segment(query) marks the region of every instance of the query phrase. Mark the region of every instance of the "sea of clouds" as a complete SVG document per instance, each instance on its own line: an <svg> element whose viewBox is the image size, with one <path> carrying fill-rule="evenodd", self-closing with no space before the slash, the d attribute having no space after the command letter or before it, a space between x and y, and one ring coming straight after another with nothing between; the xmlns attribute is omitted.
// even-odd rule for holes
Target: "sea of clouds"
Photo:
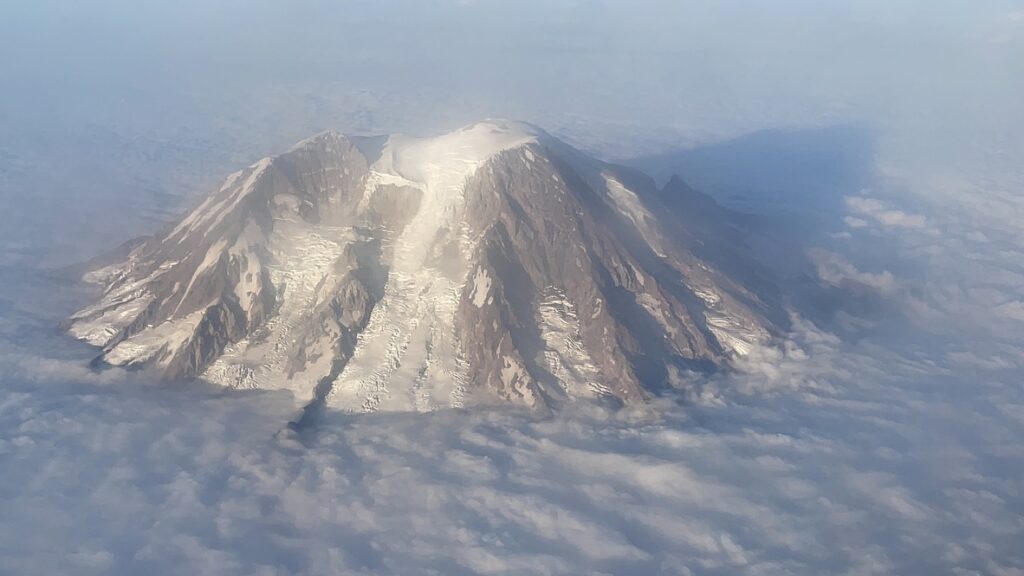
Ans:
<svg viewBox="0 0 1024 576"><path fill-rule="evenodd" d="M841 338L799 319L785 347L752 356L736 374L703 380L680 401L669 398L654 402L650 410L610 412L586 405L546 418L514 409L358 416L328 413L310 429L292 430L293 402L280 394L159 385L120 371L89 371L88 351L67 341L54 327L75 291L57 288L45 277L3 280L28 285L18 304L5 308L0 355L3 391L0 413L0 572L15 574L580 574L713 574L908 573L1019 574L1024 567L1020 544L1024 531L1024 396L1019 380L1023 360L1019 346L919 336Z"/></svg>
<svg viewBox="0 0 1024 576"><path fill-rule="evenodd" d="M583 2L546 3L436 2L429 9L402 2L352 3L352 11L308 0L288 10L269 2L182 3L183 11L106 0L92 4L58 1L0 9L0 66L9 80L0 104L0 574L1024 574L1024 116L1020 101L1024 16L1009 1L941 8L926 2L759 3ZM772 207L772 217L815 224L785 240L799 243L808 263L784 280L795 295L792 331L778 347L755 351L730 373L699 378L644 410L608 411L583 404L548 418L515 409L367 415L325 414L314 426L294 431L293 401L279 394L160 384L126 371L89 369L94 351L59 332L59 322L92 296L61 268L163 225L231 170L327 127L364 132L445 130L483 116L523 117L608 158L658 157L735 207ZM805 131L852 123L866 127L868 140L842 130L795 145ZM433 29L444 31L447 44L431 43Z"/></svg>

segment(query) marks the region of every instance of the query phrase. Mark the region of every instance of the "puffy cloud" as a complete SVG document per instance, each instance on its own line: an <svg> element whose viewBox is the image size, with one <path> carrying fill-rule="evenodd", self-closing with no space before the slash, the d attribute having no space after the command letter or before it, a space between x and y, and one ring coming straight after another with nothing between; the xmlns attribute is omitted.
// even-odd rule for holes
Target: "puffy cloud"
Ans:
<svg viewBox="0 0 1024 576"><path fill-rule="evenodd" d="M845 197L845 204L853 213L870 218L877 223L887 227L923 229L927 226L927 221L923 215L909 214L903 211L890 208L875 198L860 196ZM852 227L863 227L868 224L864 219L850 216L846 218L846 223Z"/></svg>
<svg viewBox="0 0 1024 576"><path fill-rule="evenodd" d="M646 573L657 574L917 573L1010 571L1024 567L1018 544L1024 532L1014 501L1024 488L1024 458L1016 440L1024 430L1024 399L1009 367L1019 360L996 361L977 352L922 353L916 342L847 341L796 316L790 341L780 348L755 351L735 373L706 378L682 404L669 397L655 403L653 413L615 412L584 405L547 419L514 409L367 415L326 414L314 427L296 432L284 425L294 417L291 400L281 395L147 384L131 373L101 380L67 369L84 351L53 333L6 341L0 407L0 571L13 573L172 574ZM39 362L40 355L61 360L54 365ZM984 382L983 395L965 382Z"/></svg>
<svg viewBox="0 0 1024 576"><path fill-rule="evenodd" d="M997 306L995 310L996 313L1005 317L1020 321L1024 321L1024 301L1014 300L1015 301L1006 302Z"/></svg>
<svg viewBox="0 0 1024 576"><path fill-rule="evenodd" d="M866 272L858 270L855 265L839 254L820 249L810 249L807 254L815 266L819 279L833 286L853 286L871 289L883 294L891 294L899 287L893 274L886 270L879 272Z"/></svg>

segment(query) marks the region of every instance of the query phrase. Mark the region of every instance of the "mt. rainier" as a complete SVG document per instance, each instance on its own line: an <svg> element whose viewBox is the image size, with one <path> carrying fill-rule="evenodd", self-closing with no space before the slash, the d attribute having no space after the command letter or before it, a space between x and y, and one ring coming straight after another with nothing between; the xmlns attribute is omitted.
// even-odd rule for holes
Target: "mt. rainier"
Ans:
<svg viewBox="0 0 1024 576"><path fill-rule="evenodd" d="M758 271L742 267L743 242L732 234L725 213L676 179L661 191L643 174L592 159L535 127L516 122L486 121L437 137L352 137L326 132L238 172L171 229L136 246L122 262L86 273L85 279L104 287L100 301L69 318L68 329L73 336L102 348L101 363L151 369L170 379L198 377L225 386L291 390L299 406L314 403L349 411L422 410L507 401L544 409L579 397L637 404L692 371L711 370L772 340L780 314L771 292L749 281Z"/></svg>

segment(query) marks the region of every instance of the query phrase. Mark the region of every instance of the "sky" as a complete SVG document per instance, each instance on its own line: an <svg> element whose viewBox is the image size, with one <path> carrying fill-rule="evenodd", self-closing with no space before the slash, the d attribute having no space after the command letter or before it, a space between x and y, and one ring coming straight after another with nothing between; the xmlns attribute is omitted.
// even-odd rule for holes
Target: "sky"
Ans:
<svg viewBox="0 0 1024 576"><path fill-rule="evenodd" d="M0 4L0 511L0 573L33 574L575 574L1024 574L1024 230L1024 4L1015 1L597 0L176 1L8 1ZM442 132L488 116L527 120L596 155L683 177L735 208L813 225L800 237L820 300L794 304L792 332L781 347L759 350L731 372L709 377L639 413L582 406L547 419L515 410L362 416L330 415L315 431L288 430L292 401L279 395L160 385L128 372L88 370L93 351L64 337L56 326L91 295L56 271L166 225L233 171L328 127L357 134Z"/></svg>

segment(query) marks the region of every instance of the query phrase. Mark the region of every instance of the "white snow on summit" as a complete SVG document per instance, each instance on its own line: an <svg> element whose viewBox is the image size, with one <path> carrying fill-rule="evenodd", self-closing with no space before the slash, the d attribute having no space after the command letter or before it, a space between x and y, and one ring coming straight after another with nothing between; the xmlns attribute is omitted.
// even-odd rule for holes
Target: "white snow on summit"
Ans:
<svg viewBox="0 0 1024 576"><path fill-rule="evenodd" d="M335 382L327 404L348 411L403 410L427 410L439 407L460 406L468 376L455 328L455 318L464 275L453 278L441 273L430 261L439 243L454 242L465 262L476 246L466 233L463 210L466 180L488 159L505 150L536 142L539 131L523 123L496 120L480 122L438 137L419 138L397 135L387 139L381 158L371 166L372 182L394 182L394 176L424 192L419 211L395 241L393 263L383 299L374 307L367 329L360 335L352 358ZM412 382L413 386L396 390L387 383Z"/></svg>

